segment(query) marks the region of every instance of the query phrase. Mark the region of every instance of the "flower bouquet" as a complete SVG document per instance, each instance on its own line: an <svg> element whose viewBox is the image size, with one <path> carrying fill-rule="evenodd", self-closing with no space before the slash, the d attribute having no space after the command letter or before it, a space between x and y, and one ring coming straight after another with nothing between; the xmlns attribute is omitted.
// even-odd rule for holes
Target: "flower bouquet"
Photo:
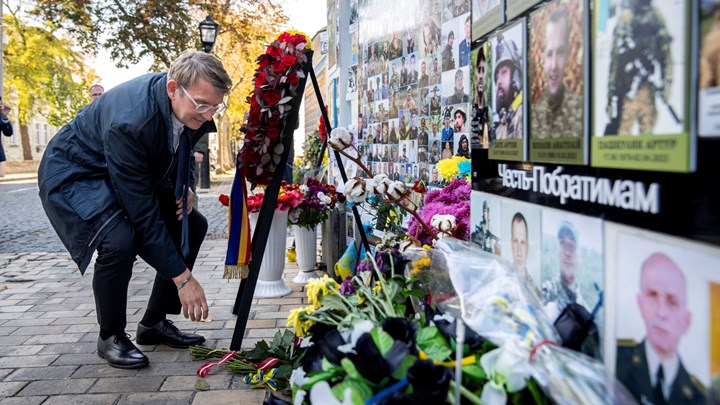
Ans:
<svg viewBox="0 0 720 405"><path fill-rule="evenodd" d="M238 169L253 186L269 184L274 176L284 150L282 134L286 123L287 116L291 109L293 99L298 96L297 88L301 78L305 77L304 68L308 60L304 50L311 48L311 42L304 34L290 31L282 33L267 48L266 53L257 58L258 66L254 76L255 89L248 99L250 109L245 118L246 122L240 130L245 134L244 144L238 159Z"/></svg>
<svg viewBox="0 0 720 405"><path fill-rule="evenodd" d="M313 178L309 178L305 184L301 185L295 184L287 187L292 187L294 191L304 196L302 202L289 211L289 223L293 225L297 253L296 260L301 270L293 280L297 284L305 284L311 278L316 276L315 271L317 255L317 225L325 221L339 199L334 186L323 183Z"/></svg>
<svg viewBox="0 0 720 405"><path fill-rule="evenodd" d="M317 225L323 222L327 219L330 212L335 206L338 200L338 196L334 186L319 181L310 177L304 185L295 184L287 187L302 194L304 199L296 206L292 207L289 213L289 222L294 225L311 230L316 228Z"/></svg>
<svg viewBox="0 0 720 405"><path fill-rule="evenodd" d="M633 399L623 386L607 376L603 366L600 362L582 354L557 346L559 340L551 322L542 312L540 299L511 265L493 255L480 251L468 242L446 237L438 242L427 254L431 260L431 264L423 266L426 271L449 274L450 285L446 282L438 282L430 287L434 302L441 310L463 319L474 332L498 346L497 350L487 353L481 360L482 367L495 383L484 385L482 396L484 402L491 405L505 403L506 394L521 386L531 375L557 404L599 404L634 403ZM448 280L446 276L435 280Z"/></svg>
<svg viewBox="0 0 720 405"><path fill-rule="evenodd" d="M398 403L431 404L452 403L452 392L470 403L481 404L479 393L483 386L491 382L482 368L480 358L494 349L493 345L471 331L458 334L464 324L446 316L421 313L408 318L407 298L421 294L411 286L413 281L400 275L409 260L396 250L377 253L374 260L362 262L356 276L348 277L340 284L329 278L311 281L307 288L309 306L292 311L288 321L299 336L309 336L299 345L306 348L299 368L294 370L290 379L295 404L311 403L316 404L393 404ZM543 403L543 396L531 380L526 387L511 395L511 404ZM461 370L462 382L453 381L453 370ZM273 404L286 403L273 400Z"/></svg>

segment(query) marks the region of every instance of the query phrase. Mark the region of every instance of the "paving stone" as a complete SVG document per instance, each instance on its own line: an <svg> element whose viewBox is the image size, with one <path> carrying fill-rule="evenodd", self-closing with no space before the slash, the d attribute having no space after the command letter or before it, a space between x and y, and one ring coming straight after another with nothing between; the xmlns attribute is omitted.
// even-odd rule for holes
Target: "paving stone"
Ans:
<svg viewBox="0 0 720 405"><path fill-rule="evenodd" d="M80 333L74 333L70 334L61 334L39 335L33 336L25 341L29 344L43 344L66 343L70 343L79 342L84 335Z"/></svg>
<svg viewBox="0 0 720 405"><path fill-rule="evenodd" d="M4 398L0 398L0 405L39 405L43 403L48 397L42 396L32 396L30 397L18 397Z"/></svg>
<svg viewBox="0 0 720 405"><path fill-rule="evenodd" d="M72 378L100 378L123 377L129 377L137 374L139 370L124 370L110 367L106 364L92 365L84 365L80 367L73 373Z"/></svg>
<svg viewBox="0 0 720 405"><path fill-rule="evenodd" d="M71 354L61 354L55 362L53 362L53 366L77 366L97 364L98 365L104 365L108 363L105 360L100 358L96 353L81 353L83 354L76 353Z"/></svg>
<svg viewBox="0 0 720 405"><path fill-rule="evenodd" d="M158 391L163 382L166 377L157 376L139 375L131 377L103 378L99 379L95 385L90 389L89 393L132 392L149 392Z"/></svg>
<svg viewBox="0 0 720 405"><path fill-rule="evenodd" d="M119 394L84 394L82 395L65 395L50 397L48 399L43 405L103 405L114 404L120 396Z"/></svg>
<svg viewBox="0 0 720 405"><path fill-rule="evenodd" d="M197 369L203 363L191 361L189 362L157 363L151 362L149 367L146 367L138 371L138 376L194 376Z"/></svg>
<svg viewBox="0 0 720 405"><path fill-rule="evenodd" d="M3 325L4 326L25 327L23 326L43 326L49 324L48 319L28 318L19 318L21 319L15 319L6 321Z"/></svg>
<svg viewBox="0 0 720 405"><path fill-rule="evenodd" d="M247 329L246 334L246 338L264 338L266 339L273 338L278 330L279 329Z"/></svg>
<svg viewBox="0 0 720 405"><path fill-rule="evenodd" d="M217 405L257 404L261 404L265 397L265 390L256 389L258 390L221 390L197 392L192 403L194 405L204 405L208 404Z"/></svg>
<svg viewBox="0 0 720 405"><path fill-rule="evenodd" d="M36 356L20 356L0 357L0 368L38 367L47 366L53 362L58 356L54 355L38 355Z"/></svg>
<svg viewBox="0 0 720 405"><path fill-rule="evenodd" d="M17 306L12 306L0 307L0 312L11 313L24 313L28 311L30 309L34 307L33 305L15 305Z"/></svg>
<svg viewBox="0 0 720 405"><path fill-rule="evenodd" d="M65 343L57 344L45 345L40 352L40 354L84 354L95 353L97 350L97 342L84 342L82 343Z"/></svg>
<svg viewBox="0 0 720 405"><path fill-rule="evenodd" d="M95 383L95 379L65 379L63 380L35 381L30 383L17 394L17 396L41 395L81 394L87 392L90 387Z"/></svg>
<svg viewBox="0 0 720 405"><path fill-rule="evenodd" d="M159 391L180 391L195 390L195 384L200 378L196 376L170 376L165 381ZM209 390L225 390L229 388L232 377L227 371L222 369L218 370L213 370L213 372L218 374L211 374L202 379L209 384Z"/></svg>
<svg viewBox="0 0 720 405"><path fill-rule="evenodd" d="M193 399L193 391L185 392L157 392L133 393L124 395L116 405L159 405L174 404L172 405L190 404Z"/></svg>
<svg viewBox="0 0 720 405"><path fill-rule="evenodd" d="M65 325L55 325L53 326L28 326L20 327L13 332L12 335L20 335L24 336L27 335L31 336L40 335L63 334L69 327Z"/></svg>
<svg viewBox="0 0 720 405"><path fill-rule="evenodd" d="M0 381L1 381L8 375L14 371L16 371L13 369L0 369Z"/></svg>
<svg viewBox="0 0 720 405"><path fill-rule="evenodd" d="M27 383L25 382L0 382L0 397L6 397L13 396L21 390Z"/></svg>
<svg viewBox="0 0 720 405"><path fill-rule="evenodd" d="M64 379L70 378L77 368L77 366L49 366L45 367L19 368L5 378L5 381L32 381L41 380Z"/></svg>
<svg viewBox="0 0 720 405"><path fill-rule="evenodd" d="M2 354L6 356L28 356L37 354L41 350L46 346L40 345L24 345L22 346L7 346L2 349Z"/></svg>

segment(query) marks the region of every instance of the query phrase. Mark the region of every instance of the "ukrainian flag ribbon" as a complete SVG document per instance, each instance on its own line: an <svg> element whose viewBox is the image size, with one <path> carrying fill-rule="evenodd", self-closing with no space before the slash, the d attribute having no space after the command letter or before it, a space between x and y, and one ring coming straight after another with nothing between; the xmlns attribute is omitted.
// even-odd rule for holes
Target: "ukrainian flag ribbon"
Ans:
<svg viewBox="0 0 720 405"><path fill-rule="evenodd" d="M261 388L266 385L274 391L277 390L277 384L274 380L274 377L277 372L278 368L273 368L267 371L260 369L259 368L257 373L251 373L246 375L243 379L245 383L250 385L251 388Z"/></svg>
<svg viewBox="0 0 720 405"><path fill-rule="evenodd" d="M249 214L247 206L247 190L245 178L237 168L231 191L230 200L228 207L228 248L226 253L225 270L223 276L224 279L235 279L246 278L248 274L248 264L250 260L251 250L251 240L249 220Z"/></svg>

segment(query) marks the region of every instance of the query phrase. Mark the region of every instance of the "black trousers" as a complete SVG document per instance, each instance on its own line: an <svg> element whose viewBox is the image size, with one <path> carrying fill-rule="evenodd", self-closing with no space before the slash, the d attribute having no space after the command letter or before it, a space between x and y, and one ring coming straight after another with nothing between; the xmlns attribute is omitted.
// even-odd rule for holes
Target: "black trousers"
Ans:
<svg viewBox="0 0 720 405"><path fill-rule="evenodd" d="M132 270L138 251L137 236L129 220L125 219L113 228L102 241L97 250L98 254L94 268L93 289L98 320L101 329L123 334L127 323L127 300L129 283L132 275ZM156 273L147 309L168 314L180 314L181 306L175 284L171 279L166 279ZM185 262L191 271L207 231L208 225L206 218L194 208L188 216L189 234L189 254ZM175 213L177 208L172 199L160 203L162 217L177 249L180 250L181 224Z"/></svg>

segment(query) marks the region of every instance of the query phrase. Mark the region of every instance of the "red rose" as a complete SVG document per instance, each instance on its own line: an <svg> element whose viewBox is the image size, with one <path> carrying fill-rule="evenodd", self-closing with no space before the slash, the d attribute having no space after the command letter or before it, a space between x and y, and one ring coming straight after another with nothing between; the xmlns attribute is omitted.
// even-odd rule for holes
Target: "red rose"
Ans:
<svg viewBox="0 0 720 405"><path fill-rule="evenodd" d="M272 116L267 118L266 120L266 124L271 127L279 127L281 122L280 118L274 114Z"/></svg>
<svg viewBox="0 0 720 405"><path fill-rule="evenodd" d="M291 36L288 32L284 32L278 37L278 41L281 42L287 42L291 37Z"/></svg>
<svg viewBox="0 0 720 405"><path fill-rule="evenodd" d="M281 73L286 71L286 67L281 63L277 62L271 65L271 67L274 73Z"/></svg>
<svg viewBox="0 0 720 405"><path fill-rule="evenodd" d="M260 162L260 157L258 153L248 151L244 156L247 163L255 164Z"/></svg>
<svg viewBox="0 0 720 405"><path fill-rule="evenodd" d="M265 73L261 71L262 72L258 72L255 77L255 87L259 87L266 83L266 75Z"/></svg>
<svg viewBox="0 0 720 405"><path fill-rule="evenodd" d="M273 139L277 138L279 135L279 129L276 127L266 127L265 130L265 132L268 138Z"/></svg>
<svg viewBox="0 0 720 405"><path fill-rule="evenodd" d="M271 89L268 90L262 93L262 98L265 103L269 106L275 106L281 98L280 94L277 90Z"/></svg>
<svg viewBox="0 0 720 405"><path fill-rule="evenodd" d="M254 126L258 126L260 123L262 117L261 116L261 110L262 109L258 108L256 109L252 109L249 114L248 121L250 125Z"/></svg>
<svg viewBox="0 0 720 405"><path fill-rule="evenodd" d="M426 193L427 191L427 189L424 182L420 180L419 180L415 182L412 188L412 190L418 193Z"/></svg>
<svg viewBox="0 0 720 405"><path fill-rule="evenodd" d="M280 58L281 54L282 54L283 50L278 47L274 46L271 46L267 48L267 52L266 53L276 59Z"/></svg>
<svg viewBox="0 0 720 405"><path fill-rule="evenodd" d="M222 205L227 206L229 205L230 197L224 194L222 194L219 196L219 200Z"/></svg>
<svg viewBox="0 0 720 405"><path fill-rule="evenodd" d="M291 67L295 65L297 61L296 57L292 55L288 54L286 54L286 55L282 57L281 62L283 65L287 67Z"/></svg>
<svg viewBox="0 0 720 405"><path fill-rule="evenodd" d="M262 55L262 56L258 58L258 63L259 69L262 69L267 66L272 62L272 57L271 57L268 55Z"/></svg>
<svg viewBox="0 0 720 405"><path fill-rule="evenodd" d="M288 78L288 82L293 86L297 86L299 82L299 80L298 76L294 73L290 73L287 77Z"/></svg>
<svg viewBox="0 0 720 405"><path fill-rule="evenodd" d="M295 34L292 39L291 41L294 46L295 44L295 46L301 43L307 42L305 35L301 34Z"/></svg>

